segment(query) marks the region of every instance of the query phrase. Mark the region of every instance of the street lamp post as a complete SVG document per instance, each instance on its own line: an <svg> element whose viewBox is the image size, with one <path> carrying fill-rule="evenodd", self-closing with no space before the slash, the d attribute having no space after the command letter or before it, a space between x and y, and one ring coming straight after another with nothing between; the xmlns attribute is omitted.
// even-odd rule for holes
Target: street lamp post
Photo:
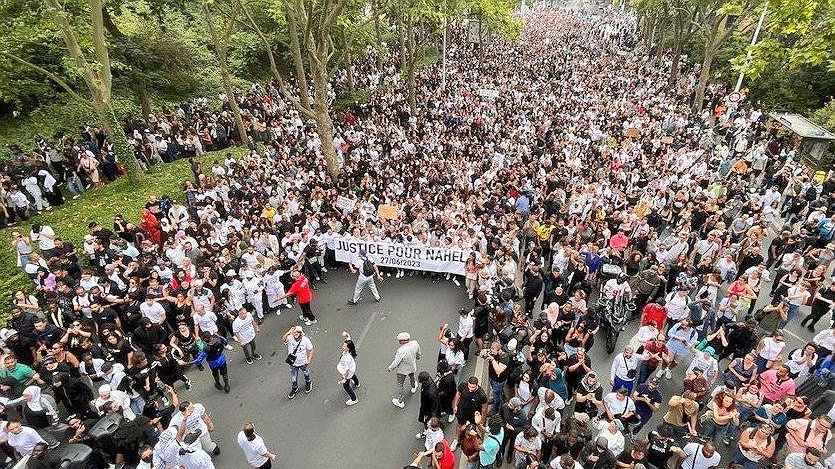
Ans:
<svg viewBox="0 0 835 469"><path fill-rule="evenodd" d="M766 3L762 11L756 28L753 34L750 46L756 45L767 11L768 7L768 3ZM738 78L734 91L737 92L740 90L745 76L744 71L741 71ZM746 63L751 60L752 54L751 49L749 49L746 55Z"/></svg>

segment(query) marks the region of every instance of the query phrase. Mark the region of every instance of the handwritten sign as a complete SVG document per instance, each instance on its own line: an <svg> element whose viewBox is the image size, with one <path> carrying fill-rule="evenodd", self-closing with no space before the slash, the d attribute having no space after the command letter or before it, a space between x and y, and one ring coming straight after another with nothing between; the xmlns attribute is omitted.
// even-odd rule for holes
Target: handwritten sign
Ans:
<svg viewBox="0 0 835 469"><path fill-rule="evenodd" d="M343 211L350 212L355 211L356 201L347 197L341 195L337 197L336 207Z"/></svg>

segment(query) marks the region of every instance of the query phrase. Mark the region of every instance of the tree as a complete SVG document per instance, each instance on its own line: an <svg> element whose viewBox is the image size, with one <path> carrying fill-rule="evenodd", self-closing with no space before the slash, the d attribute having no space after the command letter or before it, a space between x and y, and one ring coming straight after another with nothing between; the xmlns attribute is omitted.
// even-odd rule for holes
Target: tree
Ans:
<svg viewBox="0 0 835 469"><path fill-rule="evenodd" d="M704 102L705 92L711 76L711 67L722 46L734 31L744 32L751 29L750 15L759 4L759 0L709 0L702 9L704 13L701 23L700 31L705 40L704 53L692 107L694 112L701 112Z"/></svg>
<svg viewBox="0 0 835 469"><path fill-rule="evenodd" d="M89 92L86 96L74 89L68 81L52 72L10 52L7 47L0 51L0 56L5 57L44 75L66 91L73 99L91 106L95 114L105 129L118 157L127 170L128 178L134 181L141 179L143 175L122 127L114 112L112 102L112 76L110 56L105 35L104 19L101 0L87 0L80 9L87 7L89 14L89 20L81 20L79 16L73 14L56 0L45 0L46 12L51 20L51 24L63 41L66 48L66 53L72 64L74 70L81 77Z"/></svg>
<svg viewBox="0 0 835 469"><path fill-rule="evenodd" d="M222 83L225 91L227 101L233 114L241 141L248 145L248 136L237 101L233 86L227 58L229 49L230 37L236 23L241 7L240 1L234 3L228 16L217 24L212 12L213 4L212 0L202 0L201 7L212 44L217 55L221 76Z"/></svg>
<svg viewBox="0 0 835 469"><path fill-rule="evenodd" d="M826 65L831 73L835 71L835 0L783 1L772 0L768 3L765 22L760 40L732 60L733 66L751 79L757 79L770 65L787 66L795 70L805 66Z"/></svg>
<svg viewBox="0 0 835 469"><path fill-rule="evenodd" d="M286 79L278 70L273 44L255 19L250 7L241 0L233 0L244 16L243 23L257 34L267 53L271 71L282 95L296 107L302 115L315 121L317 133L320 139L322 155L330 174L335 177L339 170L336 152L333 145L333 124L330 114L329 81L343 59L345 50L339 51L335 45L341 40L337 25L340 17L350 0L274 0L268 9L276 21L285 20L288 29L293 71L298 94L294 94ZM312 80L313 96L310 96L310 84Z"/></svg>

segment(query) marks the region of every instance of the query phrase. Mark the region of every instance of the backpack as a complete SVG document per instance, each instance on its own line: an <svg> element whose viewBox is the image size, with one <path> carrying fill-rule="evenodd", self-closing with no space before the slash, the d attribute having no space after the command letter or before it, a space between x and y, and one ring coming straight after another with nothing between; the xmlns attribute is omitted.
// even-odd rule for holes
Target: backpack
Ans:
<svg viewBox="0 0 835 469"><path fill-rule="evenodd" d="M370 276L374 275L374 265L371 261L367 259L363 259L362 270L362 274L365 276Z"/></svg>

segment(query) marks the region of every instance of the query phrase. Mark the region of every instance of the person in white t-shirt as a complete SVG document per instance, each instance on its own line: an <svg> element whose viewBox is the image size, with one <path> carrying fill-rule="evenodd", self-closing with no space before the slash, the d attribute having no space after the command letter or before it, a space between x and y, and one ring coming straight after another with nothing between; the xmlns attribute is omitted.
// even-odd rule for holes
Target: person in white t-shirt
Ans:
<svg viewBox="0 0 835 469"><path fill-rule="evenodd" d="M683 449L675 447L671 448L679 457L684 459L680 467L691 469L714 469L719 467L721 456L716 451L715 445L711 442L707 442L703 444L694 442L685 445Z"/></svg>
<svg viewBox="0 0 835 469"><path fill-rule="evenodd" d="M30 238L32 242L37 242L40 249L45 259L50 259L52 256L52 252L56 246L54 240L56 235L53 229L47 225L32 224L30 232Z"/></svg>
<svg viewBox="0 0 835 469"><path fill-rule="evenodd" d="M289 359L291 355L296 356L292 363L288 363L290 368L291 391L288 394L288 399L293 399L296 395L298 391L298 375L300 370L303 374L306 384L304 391L306 393L311 393L313 384L310 369L310 364L314 356L314 347L310 339L305 335L301 326L291 327L283 336L283 340L287 347L287 355Z"/></svg>
<svg viewBox="0 0 835 469"><path fill-rule="evenodd" d="M253 360L259 360L263 358L256 352L255 338L259 330L258 324L244 306L238 310L238 314L232 324L232 328L235 339L242 348L244 353L247 364L253 364Z"/></svg>
<svg viewBox="0 0 835 469"><path fill-rule="evenodd" d="M155 296L151 295L148 295L145 302L140 305L140 311L144 317L148 318L153 324L161 325L164 323L166 315L164 308L156 300Z"/></svg>
<svg viewBox="0 0 835 469"><path fill-rule="evenodd" d="M201 431L199 437L200 445L204 451L210 452L215 455L220 454L220 449L216 443L212 440L210 432L214 431L215 426L213 421L202 404L184 401L179 404L179 411L173 415L169 423L169 428L176 428L184 421L186 433L191 433L198 429Z"/></svg>
<svg viewBox="0 0 835 469"><path fill-rule="evenodd" d="M255 432L255 426L253 422L249 422L244 425L242 430L237 434L237 442L243 452L248 465L252 468L263 469L271 469L273 461L278 457L277 453L270 452L267 448L262 437Z"/></svg>

